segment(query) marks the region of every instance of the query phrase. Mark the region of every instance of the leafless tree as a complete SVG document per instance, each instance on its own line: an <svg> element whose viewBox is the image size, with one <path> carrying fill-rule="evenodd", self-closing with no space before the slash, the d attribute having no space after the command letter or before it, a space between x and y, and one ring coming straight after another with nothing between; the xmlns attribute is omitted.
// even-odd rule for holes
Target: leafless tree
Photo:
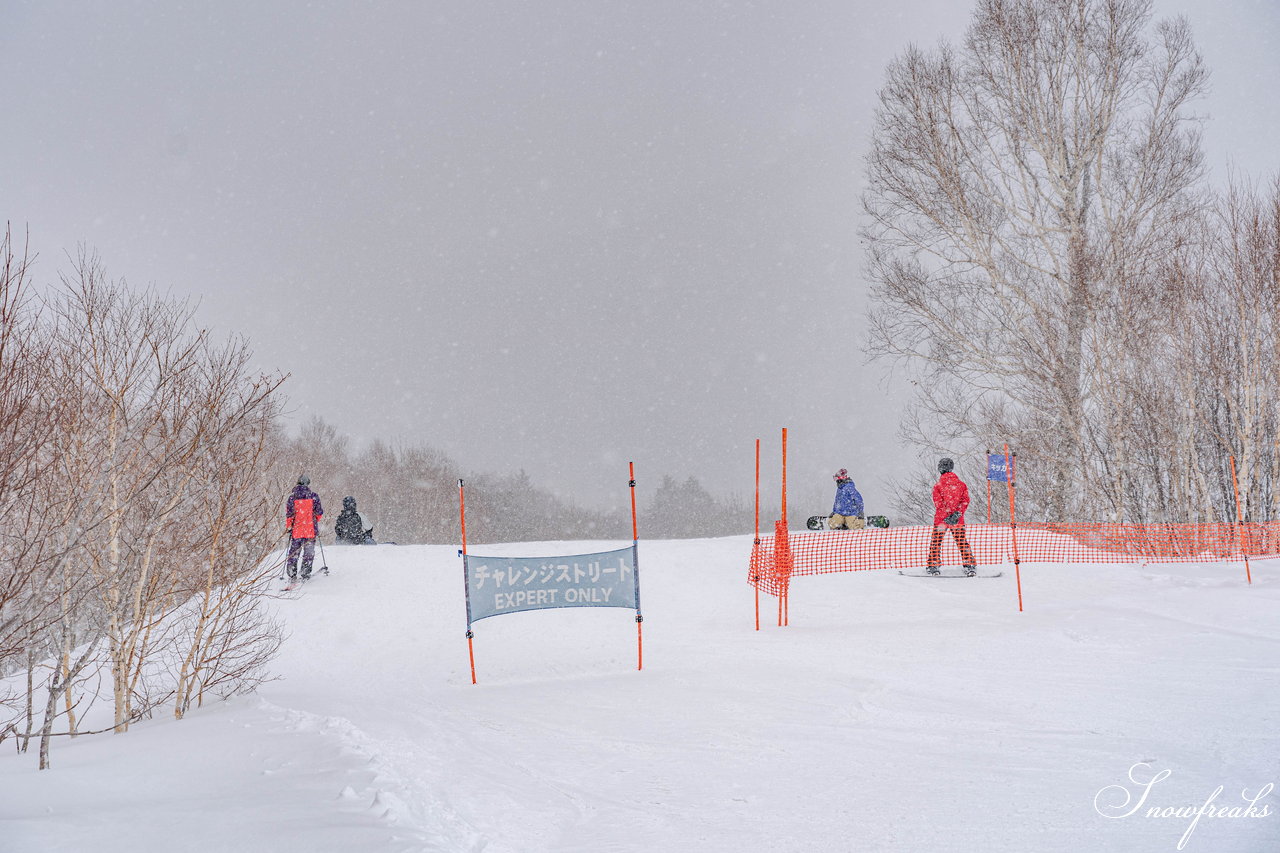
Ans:
<svg viewBox="0 0 1280 853"><path fill-rule="evenodd" d="M48 567L49 557L39 505L32 495L52 463L49 448L50 427L56 413L56 391L46 368L50 343L40 326L27 294L30 259L25 249L15 256L11 229L7 226L0 240L0 516L9 520L0 531L0 675L10 668L12 659L22 655L29 639L51 615L52 599L41 594L40 574Z"/></svg>
<svg viewBox="0 0 1280 853"><path fill-rule="evenodd" d="M870 349L873 356L905 360L919 387L916 439L934 450L978 451L993 440L1010 439L1019 449L1042 515L1057 520L1078 514L1091 462L1088 421L1097 412L1099 383L1109 382L1111 353L1107 348L1126 296L1149 289L1160 257L1202 203L1196 188L1202 173L1198 126L1187 105L1204 90L1205 72L1185 20L1152 24L1147 0L980 0L963 44L926 51L911 47L890 65L881 94L863 204L871 222L865 229L875 301Z"/></svg>
<svg viewBox="0 0 1280 853"><path fill-rule="evenodd" d="M1234 490L1227 469L1227 457L1235 456L1245 520L1275 519L1280 498L1280 377L1275 369L1280 357L1280 180L1275 179L1263 191L1237 182L1218 200L1213 221L1213 241L1207 260L1186 290L1182 336L1177 337L1184 372L1190 377L1180 402L1196 419L1198 445L1206 449L1198 461L1200 485L1235 517Z"/></svg>
<svg viewBox="0 0 1280 853"><path fill-rule="evenodd" d="M1105 499L1115 516L1134 521L1220 521L1236 519L1235 486L1230 475L1230 458L1236 459L1244 520L1275 518L1279 383L1275 370L1280 322L1280 287L1277 283L1280 242L1280 199L1274 182L1267 193L1236 182L1195 218L1183 223L1180 237L1161 258L1153 283L1116 296L1106 347L1106 369L1094 383L1098 406L1086 429L1094 455L1092 493Z"/></svg>
<svg viewBox="0 0 1280 853"><path fill-rule="evenodd" d="M0 647L23 653L28 671L24 743L39 737L41 767L48 767L51 739L78 731L78 683L108 673L117 733L177 694L180 711L209 693L226 695L256 684L280 642L280 627L263 614L260 575L279 487L272 476L282 376L250 374L251 353L243 339L217 344L194 325L190 307L151 291L136 292L107 278L97 258L82 250L28 332L45 346L40 358L41 403L48 411L35 459L43 466L40 477L30 478L17 509L29 513L27 551L0 540L0 566L27 566L12 585L7 570L0 588L17 590L0 613Z"/></svg>
<svg viewBox="0 0 1280 853"><path fill-rule="evenodd" d="M63 383L83 394L76 446L83 451L76 469L84 476L73 482L83 512L104 522L98 533L85 539L82 552L91 575L100 580L113 673L117 728L123 732L133 715L130 685L159 615L155 606L173 591L174 576L155 564L155 541L178 506L199 438L191 423L199 413L192 389L201 338L185 334L189 316L185 307L150 292L135 293L107 279L98 259L81 250L71 273L63 277L63 287L51 303L56 339L63 356Z"/></svg>
<svg viewBox="0 0 1280 853"><path fill-rule="evenodd" d="M173 679L175 716L180 719L193 704L199 707L207 693L225 696L248 690L267 677L265 668L283 640L282 628L264 608L277 567L268 558L279 538L278 499L281 483L275 475L276 457L281 451L275 426L279 406L269 397L276 384L271 378L254 383L238 383L240 396L222 407L232 416L199 456L195 472L200 489L192 506L199 550L191 564L201 566L196 590L175 621L180 651ZM235 373L244 369L244 360L235 363ZM236 356L247 359L247 350L239 349Z"/></svg>
<svg viewBox="0 0 1280 853"><path fill-rule="evenodd" d="M31 259L25 250L16 256L11 231L7 226L0 240L0 517L7 519L0 532L0 675L10 674L23 662L29 674L45 655L55 654L60 644L54 639L68 607L76 607L88 593L61 591L56 579L69 551L58 522L72 510L70 502L49 500L49 483L57 477L58 454L54 439L61 416L62 391L49 367L54 347L27 292ZM0 741L6 732L21 733L23 749L31 740L36 720L30 689L22 696L0 696Z"/></svg>

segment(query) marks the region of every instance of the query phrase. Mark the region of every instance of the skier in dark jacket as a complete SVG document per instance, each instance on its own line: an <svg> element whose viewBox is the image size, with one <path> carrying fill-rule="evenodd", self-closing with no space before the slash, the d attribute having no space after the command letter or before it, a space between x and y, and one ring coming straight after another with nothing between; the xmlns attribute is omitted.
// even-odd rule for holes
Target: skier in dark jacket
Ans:
<svg viewBox="0 0 1280 853"><path fill-rule="evenodd" d="M934 526L929 547L926 569L928 574L940 574L940 548L945 534L949 529L961 552L965 574L969 576L976 574L976 562L965 535L964 513L970 503L967 485L953 472L954 461L947 457L938 462L939 479L932 489L932 496L935 507Z"/></svg>
<svg viewBox="0 0 1280 853"><path fill-rule="evenodd" d="M319 496L309 488L310 480L306 474L300 476L295 487L286 502L286 526L290 536L290 544L286 560L288 576L291 580L297 579L299 575L298 559L301 555L301 580L310 579L314 556L315 542L323 512Z"/></svg>
<svg viewBox="0 0 1280 853"><path fill-rule="evenodd" d="M847 470L842 468L834 476L837 488L831 515L828 520L828 529L848 529L852 530L863 529L866 525L863 500L854 483L848 475Z"/></svg>
<svg viewBox="0 0 1280 853"><path fill-rule="evenodd" d="M348 496L343 499L343 509L335 523L335 529L336 541L340 544L375 544L372 534L372 526L363 515L357 511L357 503L355 497Z"/></svg>

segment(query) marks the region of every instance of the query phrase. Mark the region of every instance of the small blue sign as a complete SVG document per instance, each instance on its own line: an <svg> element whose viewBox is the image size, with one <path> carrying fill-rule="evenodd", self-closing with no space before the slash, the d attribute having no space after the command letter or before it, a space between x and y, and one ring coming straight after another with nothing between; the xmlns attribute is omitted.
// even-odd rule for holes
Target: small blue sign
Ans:
<svg viewBox="0 0 1280 853"><path fill-rule="evenodd" d="M1008 482L1008 458L1002 454L988 454L987 479L993 481Z"/></svg>

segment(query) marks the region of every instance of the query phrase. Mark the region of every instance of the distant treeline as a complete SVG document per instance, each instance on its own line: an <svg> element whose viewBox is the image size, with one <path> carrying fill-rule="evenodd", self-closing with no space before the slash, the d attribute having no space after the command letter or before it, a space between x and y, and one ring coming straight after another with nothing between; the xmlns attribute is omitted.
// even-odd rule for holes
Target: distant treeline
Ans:
<svg viewBox="0 0 1280 853"><path fill-rule="evenodd" d="M452 458L424 444L390 444L378 440L355 452L349 439L321 418L313 418L296 437L286 441L281 456L281 480L286 480L306 471L323 500L329 520L335 519L344 496L356 497L359 509L374 526L377 540L404 543L460 543L458 479L465 481L468 537L471 542L537 541L589 539L631 539L632 529L629 506L597 509L565 501L533 482L524 470L512 475L464 471ZM665 474L653 495L637 507L642 539L705 537L749 533L753 526L753 508L738 498L716 498L693 476L682 481Z"/></svg>

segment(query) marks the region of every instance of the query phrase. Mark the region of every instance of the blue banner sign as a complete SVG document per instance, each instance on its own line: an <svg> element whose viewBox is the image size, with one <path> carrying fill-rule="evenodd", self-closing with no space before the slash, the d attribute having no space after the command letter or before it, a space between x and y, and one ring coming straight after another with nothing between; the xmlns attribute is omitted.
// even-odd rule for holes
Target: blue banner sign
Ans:
<svg viewBox="0 0 1280 853"><path fill-rule="evenodd" d="M593 554L556 557L502 557L471 555L465 557L469 623L486 617L528 610L568 607L622 607L638 610L635 549L629 548Z"/></svg>
<svg viewBox="0 0 1280 853"><path fill-rule="evenodd" d="M993 481L1008 482L1008 460L1006 456L1002 454L988 454L988 458L987 479Z"/></svg>

